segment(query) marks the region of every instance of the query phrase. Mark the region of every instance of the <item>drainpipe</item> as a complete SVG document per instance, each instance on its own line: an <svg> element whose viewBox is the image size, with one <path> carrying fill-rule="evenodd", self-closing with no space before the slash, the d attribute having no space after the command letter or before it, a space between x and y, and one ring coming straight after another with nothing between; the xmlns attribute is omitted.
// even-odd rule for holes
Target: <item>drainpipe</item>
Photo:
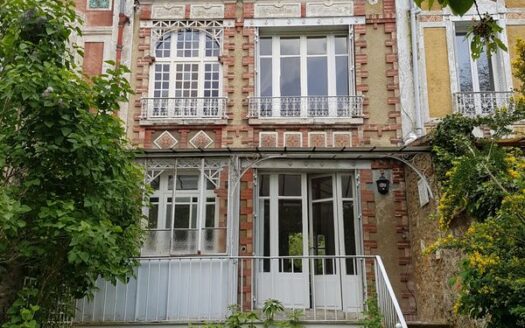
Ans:
<svg viewBox="0 0 525 328"><path fill-rule="evenodd" d="M414 0L408 0L410 4L410 14L411 36L412 51L413 79L414 86L415 124L415 132L418 138L423 135L423 124L421 112L420 97L419 67L418 62L418 52L417 31L417 27L416 16L420 11L420 9L414 5Z"/></svg>
<svg viewBox="0 0 525 328"><path fill-rule="evenodd" d="M126 0L122 0L120 1L119 12L118 29L117 34L116 57L116 64L118 67L121 61L123 46L123 36L125 25L130 22L130 18L126 15L125 14L125 8Z"/></svg>

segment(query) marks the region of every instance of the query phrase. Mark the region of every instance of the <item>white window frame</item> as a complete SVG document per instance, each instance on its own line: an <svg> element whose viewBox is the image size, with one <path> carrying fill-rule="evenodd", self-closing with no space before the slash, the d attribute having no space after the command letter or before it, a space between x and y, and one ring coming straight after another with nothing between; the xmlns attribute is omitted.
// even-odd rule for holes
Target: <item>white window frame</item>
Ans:
<svg viewBox="0 0 525 328"><path fill-rule="evenodd" d="M197 231L196 252L191 251L188 247L188 252L174 252L173 247L170 247L169 253L173 255L225 254L227 249L227 244L224 252L216 252L206 253L204 246L204 236L206 229L206 207L209 205L208 198L214 198L215 207L214 220L215 228L218 228L220 205L219 198L215 193L213 189L207 189L208 180L202 171L194 170L188 170L166 171L159 176L159 188L150 195L150 198L158 198L158 206L157 227L147 228L148 231L171 231L170 244L174 241L175 198L190 198L190 203L192 202L191 198L197 198L197 211L195 228L191 228L192 224L187 229L187 231ZM193 190L176 190L177 175L193 175L198 177L197 189ZM171 214L167 213L168 199L172 199L171 206L172 204ZM169 176L173 176L173 189L169 190ZM168 229L166 227L166 219L170 214L171 222ZM149 218L149 207L144 209L144 215ZM185 202L177 204L187 204ZM190 215L190 223L191 221L191 213ZM185 230L183 227L179 229Z"/></svg>
<svg viewBox="0 0 525 328"><path fill-rule="evenodd" d="M261 36L261 38L272 38L272 55L261 55L259 50L257 54L258 60L258 67L260 67L260 58L272 58L272 87L272 97L281 97L280 82L280 59L284 57L300 57L301 77L301 96L308 96L307 81L308 77L307 66L307 59L311 57L327 57L328 78L328 89L327 96L337 96L336 81L336 57L343 55L335 53L335 37L346 37L348 49L347 57L348 55L348 96L355 94L355 86L354 86L351 72L352 50L351 52L352 45L350 35L344 35L340 33L312 34L300 35L283 35ZM326 55L307 55L307 37L327 37L327 51ZM300 50L299 55L281 55L280 50L280 38L299 38L300 42ZM260 94L260 73L258 79L258 94Z"/></svg>
<svg viewBox="0 0 525 328"><path fill-rule="evenodd" d="M213 35L206 31L201 29L193 29L188 27L167 32L163 36L165 37L169 35L171 37L170 44L170 57L155 57L155 62L150 67L149 99L154 97L155 83L155 68L157 64L170 64L169 75L169 81L168 98L175 98L175 88L176 64L198 64L197 93L197 98L204 98L205 70L205 64L217 64L219 68L218 71L219 75L218 84L218 97L222 97L223 93L223 74L222 65L219 60L220 54L222 50L222 45L220 41L216 39ZM195 57L177 57L177 41L179 31L189 30L199 32L199 46L198 51L199 55ZM219 43L219 56L206 56L206 36L211 37L213 41ZM153 46L153 52L155 55L157 45L161 43L164 38L160 38Z"/></svg>

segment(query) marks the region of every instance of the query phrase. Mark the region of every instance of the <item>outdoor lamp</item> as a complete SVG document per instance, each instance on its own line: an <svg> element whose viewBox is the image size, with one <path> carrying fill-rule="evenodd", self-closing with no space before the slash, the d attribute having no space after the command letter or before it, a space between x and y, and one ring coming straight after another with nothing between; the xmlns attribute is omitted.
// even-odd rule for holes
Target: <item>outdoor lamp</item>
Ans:
<svg viewBox="0 0 525 328"><path fill-rule="evenodd" d="M387 194L389 190L389 186L390 182L384 175L384 173L381 173L381 176L376 180L377 188L378 192L383 195Z"/></svg>

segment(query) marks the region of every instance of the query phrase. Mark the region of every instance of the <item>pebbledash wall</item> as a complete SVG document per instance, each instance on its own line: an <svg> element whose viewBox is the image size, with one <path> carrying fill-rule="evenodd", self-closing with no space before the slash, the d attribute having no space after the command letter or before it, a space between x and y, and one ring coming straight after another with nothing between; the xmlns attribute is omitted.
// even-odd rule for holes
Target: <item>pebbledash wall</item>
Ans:
<svg viewBox="0 0 525 328"><path fill-rule="evenodd" d="M85 21L83 42L85 46L84 68L88 74L99 74L105 70L103 60L114 59L120 50L122 59L132 70L130 80L135 92L128 104L124 104L121 116L126 123L129 138L136 147L146 149L226 148L259 147L263 148L284 147L332 148L372 146L385 147L402 145L402 136L395 0L319 0L299 1L295 0L221 1L168 1L156 0L126 1L123 5L117 0L106 9L91 10L85 0L77 0L77 5ZM353 38L355 90L364 96L363 119L355 123L327 122L308 124L293 122L270 123L252 122L248 116L248 97L256 95L256 41L258 28L255 23L266 19L282 21L285 29L287 21L316 27L326 22L339 22L352 28ZM150 96L150 70L156 59L152 55L152 25L159 21L217 21L222 23L223 39L221 55L223 96L227 97L227 118L216 121L177 120L158 124L141 123L142 107L141 99ZM360 170L363 245L365 254L379 254L383 258L391 281L405 314L416 317L416 292L412 259L408 207L405 181L406 167L397 160L373 160L370 170ZM254 173L248 170L241 182L239 224L240 255L253 255ZM375 183L382 173L392 181L389 195L379 195ZM123 43L119 43L119 28L123 31ZM121 9L128 18L123 20L119 15Z"/></svg>

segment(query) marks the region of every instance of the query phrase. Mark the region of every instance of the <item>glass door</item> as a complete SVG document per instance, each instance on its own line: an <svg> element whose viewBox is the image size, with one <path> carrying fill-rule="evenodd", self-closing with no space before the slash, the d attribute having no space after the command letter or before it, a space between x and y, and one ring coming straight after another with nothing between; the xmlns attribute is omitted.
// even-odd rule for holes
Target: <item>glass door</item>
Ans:
<svg viewBox="0 0 525 328"><path fill-rule="evenodd" d="M355 217L354 198L355 193L352 175L338 174L318 175L309 177L310 205L310 255L326 258L312 260L312 278L311 295L313 304L317 307L338 310L353 311L359 311L362 305L360 281L357 274L359 267L357 260L350 257L344 258L348 255L356 255L358 237Z"/></svg>

